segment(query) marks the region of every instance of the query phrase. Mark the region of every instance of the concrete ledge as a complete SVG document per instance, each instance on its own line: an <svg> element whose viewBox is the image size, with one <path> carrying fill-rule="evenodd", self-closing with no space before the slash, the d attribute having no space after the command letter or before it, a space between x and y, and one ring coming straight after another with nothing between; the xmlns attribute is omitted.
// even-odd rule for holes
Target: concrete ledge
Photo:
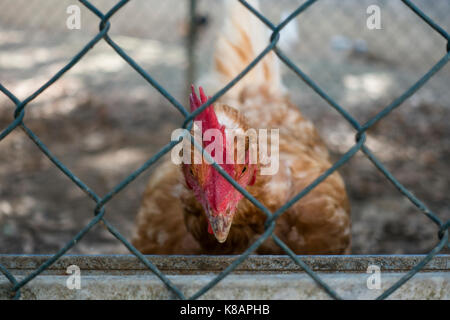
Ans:
<svg viewBox="0 0 450 320"><path fill-rule="evenodd" d="M21 290L23 299L171 299L175 296L141 263L133 256L128 255L108 256L72 256L68 255L53 264L50 269L34 279ZM328 299L327 294L287 256L251 256L232 274L227 277L201 298L207 299ZM306 256L302 259L343 297L351 299L372 299L378 296L421 260L424 256ZM190 296L207 283L237 257L226 256L148 256L151 261L165 273L170 274L169 278L186 296ZM437 255L420 273L416 275L392 295L390 299L450 299L450 255ZM0 263L20 279L43 263L49 256L28 256L0 255ZM65 284L69 276L65 271L69 265L77 265L81 272L81 290L69 290ZM368 289L367 281L370 276L367 272L368 265L376 265L380 267L381 289ZM0 276L0 299L9 299L11 285L5 277Z"/></svg>

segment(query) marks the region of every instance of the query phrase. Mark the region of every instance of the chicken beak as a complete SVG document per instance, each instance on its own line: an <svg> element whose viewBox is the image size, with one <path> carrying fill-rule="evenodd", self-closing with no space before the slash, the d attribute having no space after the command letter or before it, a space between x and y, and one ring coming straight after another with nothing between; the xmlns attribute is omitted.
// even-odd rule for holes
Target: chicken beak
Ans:
<svg viewBox="0 0 450 320"><path fill-rule="evenodd" d="M232 222L232 217L225 215L217 215L217 216L210 218L209 221L211 225L214 234L217 240L221 243L225 242L228 236Z"/></svg>
<svg viewBox="0 0 450 320"><path fill-rule="evenodd" d="M211 209L206 210L207 218L209 222L213 232L216 238L219 243L224 243L228 236L231 227L234 214L229 212L222 214L212 214Z"/></svg>

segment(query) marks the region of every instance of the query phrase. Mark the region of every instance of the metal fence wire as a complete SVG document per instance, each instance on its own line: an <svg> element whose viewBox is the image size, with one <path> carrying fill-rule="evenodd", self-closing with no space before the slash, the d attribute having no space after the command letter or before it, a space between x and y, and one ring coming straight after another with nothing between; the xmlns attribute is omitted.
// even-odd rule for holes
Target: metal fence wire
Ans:
<svg viewBox="0 0 450 320"><path fill-rule="evenodd" d="M19 299L21 290L25 285L39 275L74 246L98 223L102 222L113 236L117 239L146 266L180 299L197 299L228 275L266 240L270 237L320 286L334 299L342 299L342 297L313 271L285 244L273 233L277 218L286 210L353 157L358 151L362 151L391 183L439 228L437 244L419 263L377 298L382 299L386 298L422 269L425 265L449 243L450 220L444 222L395 178L374 155L365 144L366 131L389 114L426 84L428 80L447 64L450 58L450 35L412 2L408 0L400 0L422 20L448 41L442 58L410 88L380 112L365 123L361 124L339 105L306 74L287 57L277 46L280 36L280 31L293 19L304 12L318 0L307 0L279 24L275 25L244 0L237 0L255 15L272 31L268 45L243 71L199 108L191 113L164 88L160 85L119 46L108 35L111 25L109 19L130 0L121 0L107 12L103 13L87 0L78 0L100 19L99 33L61 69L43 85L23 101L19 99L0 83L0 89L16 106L13 120L0 134L0 141L19 126L48 158L74 183L89 197L96 203L93 219L55 254L30 274L19 280L0 264L0 270L12 285L11 290L13 298ZM139 168L118 184L104 196L100 197L75 175L59 160L51 152L35 133L26 126L24 119L27 105L54 83L66 72L81 60L87 52L95 46L101 39L105 40L114 50L152 86L162 94L184 117L183 128L191 128L193 119L209 105L215 102L243 77L271 50L298 76L333 108L339 112L351 125L355 131L355 144L336 162L314 181L275 212L271 212L236 182L205 152L205 157L212 162L215 169L267 216L264 233L242 254L231 264L191 297L187 297L149 260L128 242L106 218L105 206L114 196L120 192L176 145L181 142L183 137L166 145ZM191 136L191 140L203 154L203 149Z"/></svg>

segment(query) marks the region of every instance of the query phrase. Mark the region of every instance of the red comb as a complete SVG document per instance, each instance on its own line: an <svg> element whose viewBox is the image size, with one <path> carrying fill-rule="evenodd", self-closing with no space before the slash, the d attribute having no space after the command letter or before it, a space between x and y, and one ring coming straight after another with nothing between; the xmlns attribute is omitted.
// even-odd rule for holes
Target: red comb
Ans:
<svg viewBox="0 0 450 320"><path fill-rule="evenodd" d="M223 127L219 123L215 113L213 105L207 107L199 114L195 117L195 121L202 121L202 132L205 132L205 130L213 128L217 129L221 129ZM192 92L189 97L190 101L191 112L193 112L199 108L200 106L208 101L208 97L205 94L202 87L199 87L200 99L198 97L195 91L194 85L191 85Z"/></svg>
<svg viewBox="0 0 450 320"><path fill-rule="evenodd" d="M214 110L214 106L212 104L207 107L199 114L195 117L194 121L201 121L202 125L202 134L204 134L206 130L211 129L217 129L221 131L222 135L222 145L225 152L226 142L225 127L220 124L217 118L216 114ZM211 97L208 98L205 94L203 89L200 85L199 88L200 100L195 91L195 87L191 85L190 104L191 108L191 112L193 112L199 108L203 104L207 102ZM233 175L234 165L232 164L226 164L226 152L222 153L223 158L220 165L229 175ZM212 179L213 183L219 179L223 179L217 171L213 170L213 174L216 178ZM204 142L202 147L205 147L210 143ZM210 153L213 158L215 150Z"/></svg>
<svg viewBox="0 0 450 320"><path fill-rule="evenodd" d="M195 89L194 85L191 85L191 92L192 92L189 97L190 98L190 102L191 112L195 111L197 109L208 100L208 99L205 94L202 87L200 85L199 89L201 101L198 97L195 91Z"/></svg>

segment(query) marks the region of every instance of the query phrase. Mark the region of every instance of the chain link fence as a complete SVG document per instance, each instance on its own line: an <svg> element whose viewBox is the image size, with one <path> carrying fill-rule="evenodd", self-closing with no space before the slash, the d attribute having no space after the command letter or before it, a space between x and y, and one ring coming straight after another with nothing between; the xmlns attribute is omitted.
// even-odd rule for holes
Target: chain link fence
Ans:
<svg viewBox="0 0 450 320"><path fill-rule="evenodd" d="M381 299L386 298L423 268L426 264L448 244L448 230L450 226L450 220L443 220L398 181L371 150L366 143L366 132L384 119L411 97L444 67L450 58L450 36L442 27L411 1L407 0L396 1L411 10L417 20L413 23L422 23L433 29L439 37L444 38L441 52L435 53L439 55L439 59L422 77L391 103L364 122L357 121L354 116L315 81L293 60L289 58L288 49L284 48L287 44L282 44L283 33L297 17L301 18L326 0L308 0L288 13L281 23L275 24L243 0L238 0L262 21L272 32L268 45L246 68L221 90L213 95L211 99L194 112L190 114L181 102L148 72L115 41L112 31L115 17L125 10L128 0L119 1L111 9L94 5L92 1L82 0L78 1L99 21L99 31L70 60L55 72L53 76L35 91L24 99L18 99L17 94L0 83L0 90L15 105L14 119L6 125L0 134L0 142L19 127L52 163L78 187L95 204L94 217L69 241L49 259L33 272L19 280L4 267L0 265L0 270L11 283L11 290L13 298L19 298L22 288L80 242L94 226L101 223L107 228L111 235L119 241L170 288L176 296L182 299L187 298L150 260L135 249L107 218L106 206L117 195L123 192L130 184L181 141L174 141L167 144L141 166L101 196L86 184L57 157L49 149L39 137L25 122L25 116L28 111L28 105L45 91L55 85L65 73L76 66L82 59L87 58L90 50L95 46L104 42L150 85L160 93L183 117L182 128L189 128L192 124L194 117L204 110L208 105L215 102L246 74L269 52L273 50L286 67L299 78L333 109L345 119L353 129L356 141L331 167L307 187L275 212L271 212L237 183L218 164L212 163L217 171L267 216L266 229L260 238L209 283L190 298L197 299L227 276L266 240L270 237L320 286L334 299L342 298L314 272L273 233L277 218L285 211L353 157L358 151L362 152L387 180L425 216L438 227L433 248L427 253L426 257L392 286L377 298ZM429 41L423 38L416 37L409 46L415 46L422 41ZM335 39L334 43L338 46L343 39ZM10 14L12 20L15 15L14 11Z"/></svg>

